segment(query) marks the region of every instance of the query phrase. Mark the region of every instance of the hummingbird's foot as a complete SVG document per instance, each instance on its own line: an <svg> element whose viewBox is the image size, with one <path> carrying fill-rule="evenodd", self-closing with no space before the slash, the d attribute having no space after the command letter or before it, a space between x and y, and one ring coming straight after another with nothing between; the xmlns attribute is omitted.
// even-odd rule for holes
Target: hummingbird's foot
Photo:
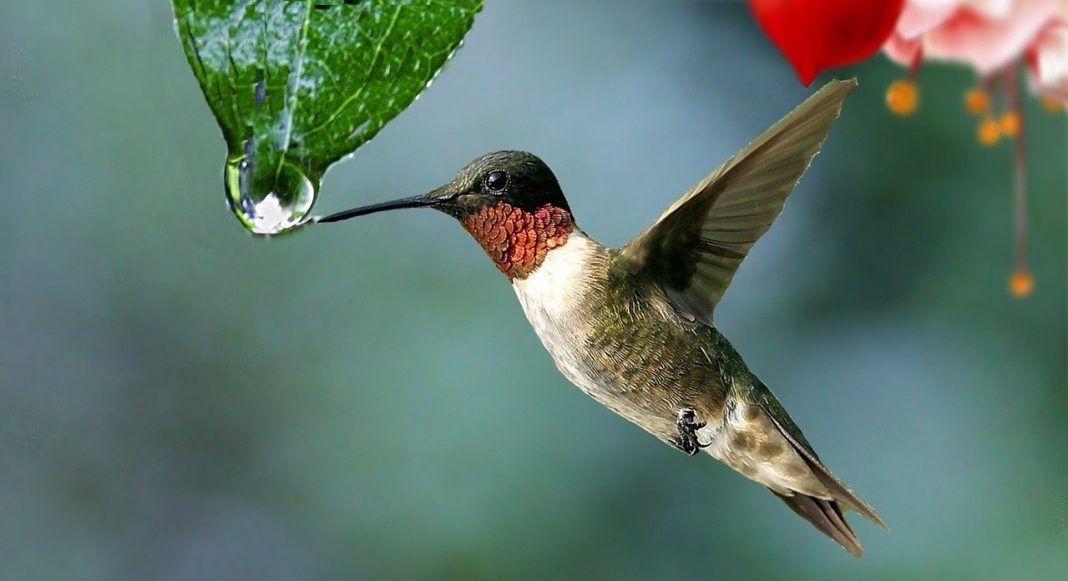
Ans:
<svg viewBox="0 0 1068 581"><path fill-rule="evenodd" d="M679 449L689 455L696 455L702 447L704 448L711 444L701 444L696 431L706 426L706 423L696 421L696 413L694 409L690 408L683 408L678 414L676 423L679 434L679 438L673 438L670 442Z"/></svg>

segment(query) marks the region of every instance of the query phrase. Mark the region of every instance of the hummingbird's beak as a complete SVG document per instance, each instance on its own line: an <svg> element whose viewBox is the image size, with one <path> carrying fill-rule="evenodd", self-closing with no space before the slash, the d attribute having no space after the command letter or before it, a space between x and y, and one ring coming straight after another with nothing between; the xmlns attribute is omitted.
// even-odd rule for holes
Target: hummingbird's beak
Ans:
<svg viewBox="0 0 1068 581"><path fill-rule="evenodd" d="M315 218L315 222L320 223L336 222L359 216L391 210L434 206L439 200L430 193L360 207L335 213L324 217Z"/></svg>

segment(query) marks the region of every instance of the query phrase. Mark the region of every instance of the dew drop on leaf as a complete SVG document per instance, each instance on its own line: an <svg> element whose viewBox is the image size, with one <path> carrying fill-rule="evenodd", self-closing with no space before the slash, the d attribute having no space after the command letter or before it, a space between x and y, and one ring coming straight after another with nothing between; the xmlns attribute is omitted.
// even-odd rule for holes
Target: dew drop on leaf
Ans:
<svg viewBox="0 0 1068 581"><path fill-rule="evenodd" d="M251 233L266 236L288 232L306 224L310 217L309 213L316 199L318 178L309 176L297 166L285 161L275 168L258 168L243 155L228 158L225 173L225 182L228 204L235 215Z"/></svg>

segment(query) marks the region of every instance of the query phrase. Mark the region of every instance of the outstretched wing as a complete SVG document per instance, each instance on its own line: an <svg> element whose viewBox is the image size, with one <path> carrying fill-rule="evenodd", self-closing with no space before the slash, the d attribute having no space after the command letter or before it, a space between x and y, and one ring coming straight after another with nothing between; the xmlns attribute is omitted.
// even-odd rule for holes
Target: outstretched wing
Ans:
<svg viewBox="0 0 1068 581"><path fill-rule="evenodd" d="M736 270L752 246L769 228L782 209L786 199L820 148L832 124L838 116L844 99L857 83L852 79L831 81L695 186L671 206L656 222L621 249L623 264L635 274L661 285L676 306L699 320L711 322L714 308L728 287Z"/></svg>

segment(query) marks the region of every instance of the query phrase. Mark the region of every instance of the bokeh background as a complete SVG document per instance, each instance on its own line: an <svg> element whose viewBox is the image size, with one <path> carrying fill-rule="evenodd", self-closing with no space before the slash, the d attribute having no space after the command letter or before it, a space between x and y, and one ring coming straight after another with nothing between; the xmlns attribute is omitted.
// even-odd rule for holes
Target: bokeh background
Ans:
<svg viewBox="0 0 1068 581"><path fill-rule="evenodd" d="M436 212L398 212L268 240L251 238L225 208L221 176L225 145L174 36L168 3L116 0L109 2L3 2L0 9L0 440L0 579L772 578L1063 578L1068 570L1068 430L1066 392L1066 121L1028 105L1035 294L1026 301L1011 300L1004 285L1011 266L1011 147L982 149L960 98L974 80L966 70L932 65L919 72L923 106L913 119L894 118L883 106L884 87L903 74L880 56L852 71L861 81L824 149L772 231L754 248L717 313L718 324L791 411L828 464L883 513L892 532L852 519L869 553L854 560L762 489L714 462L676 453L587 398L561 378L526 322L507 283L460 228ZM325 179L322 212L428 190L480 153L505 147L534 150L555 169L583 229L610 244L623 244L692 184L808 94L738 1L490 1L457 57L418 102Z"/></svg>

